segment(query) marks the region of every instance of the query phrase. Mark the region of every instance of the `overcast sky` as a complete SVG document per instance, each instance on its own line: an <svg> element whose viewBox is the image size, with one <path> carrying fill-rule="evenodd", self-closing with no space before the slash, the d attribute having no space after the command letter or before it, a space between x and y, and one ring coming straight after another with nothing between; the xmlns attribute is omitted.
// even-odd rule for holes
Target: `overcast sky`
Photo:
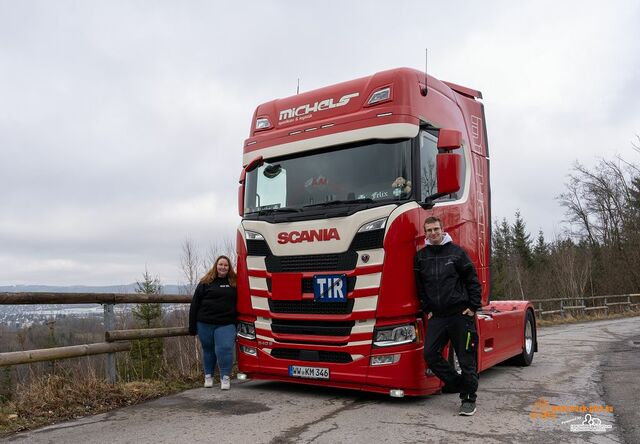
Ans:
<svg viewBox="0 0 640 444"><path fill-rule="evenodd" d="M575 160L592 166L600 156L622 155L629 160L640 161L630 144L640 132L640 3L636 1L531 1L436 2L418 1L228 2L200 1L35 1L0 0L0 284L100 285L129 283L139 279L146 266L165 283L184 282L179 263L182 243L189 237L202 251L224 239L234 239L238 221L236 200L242 148L256 104L295 93L297 78L304 91L402 66L424 69L424 48L429 47L429 72L436 77L483 91L491 159L493 218L512 217L518 208L533 235L541 228L549 239L562 232L563 211L556 199Z"/></svg>

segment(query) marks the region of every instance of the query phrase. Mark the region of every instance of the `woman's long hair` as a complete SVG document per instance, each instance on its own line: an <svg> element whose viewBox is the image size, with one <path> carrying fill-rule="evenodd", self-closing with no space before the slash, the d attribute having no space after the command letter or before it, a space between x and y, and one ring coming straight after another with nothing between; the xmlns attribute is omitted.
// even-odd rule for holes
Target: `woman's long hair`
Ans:
<svg viewBox="0 0 640 444"><path fill-rule="evenodd" d="M230 286L236 287L237 278L231 260L227 256L221 255L216 260L213 266L203 277L200 282L204 284L208 284L214 281L218 276L217 267L218 263L221 259L225 259L229 265L229 270L227 276Z"/></svg>

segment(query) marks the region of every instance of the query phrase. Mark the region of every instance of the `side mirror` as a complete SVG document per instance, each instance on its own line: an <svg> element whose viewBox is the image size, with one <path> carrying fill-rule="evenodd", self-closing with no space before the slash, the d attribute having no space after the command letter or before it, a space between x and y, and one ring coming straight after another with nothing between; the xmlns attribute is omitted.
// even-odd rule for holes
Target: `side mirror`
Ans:
<svg viewBox="0 0 640 444"><path fill-rule="evenodd" d="M258 156L250 162L242 169L239 180L240 185L238 191L238 213L241 218L244 214L244 203L245 185L246 173L249 172L263 164L263 156Z"/></svg>
<svg viewBox="0 0 640 444"><path fill-rule="evenodd" d="M240 217L243 217L244 213L244 192L245 188L244 187L244 183L239 184L238 193L238 213Z"/></svg>
<svg viewBox="0 0 640 444"><path fill-rule="evenodd" d="M439 152L436 157L437 193L425 198L424 202L420 203L421 207L427 209L431 209L435 204L435 200L460 190L461 186L461 169L462 159L460 154L448 152ZM439 132L437 146L438 150L449 151L462 147L462 134L460 130L445 128L441 128Z"/></svg>
<svg viewBox="0 0 640 444"><path fill-rule="evenodd" d="M461 158L460 154L448 153L439 153L436 160L437 164L437 188L438 194L446 195L459 191L461 187L460 181L461 179L460 174Z"/></svg>
<svg viewBox="0 0 640 444"><path fill-rule="evenodd" d="M439 130L438 138L437 147L440 151L440 149L450 151L461 147L462 143L462 134L459 130L453 129L443 128Z"/></svg>
<svg viewBox="0 0 640 444"><path fill-rule="evenodd" d="M436 157L437 193L426 197L424 201L419 204L423 209L431 209L435 204L435 200L460 190L461 186L460 184L461 180L460 174L461 168L461 155L453 153L438 153Z"/></svg>

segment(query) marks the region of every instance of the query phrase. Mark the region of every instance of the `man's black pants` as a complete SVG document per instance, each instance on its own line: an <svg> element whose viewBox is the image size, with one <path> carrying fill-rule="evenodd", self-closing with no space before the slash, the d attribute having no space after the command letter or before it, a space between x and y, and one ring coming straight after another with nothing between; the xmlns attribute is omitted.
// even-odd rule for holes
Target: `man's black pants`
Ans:
<svg viewBox="0 0 640 444"><path fill-rule="evenodd" d="M460 398L475 401L478 384L477 361L476 352L478 345L478 337L475 322L475 317L464 315L460 313L448 316L433 316L427 322L424 355L428 366L437 377L444 381L445 385L460 391ZM454 368L443 358L442 353L444 346L451 340L463 374L458 375Z"/></svg>

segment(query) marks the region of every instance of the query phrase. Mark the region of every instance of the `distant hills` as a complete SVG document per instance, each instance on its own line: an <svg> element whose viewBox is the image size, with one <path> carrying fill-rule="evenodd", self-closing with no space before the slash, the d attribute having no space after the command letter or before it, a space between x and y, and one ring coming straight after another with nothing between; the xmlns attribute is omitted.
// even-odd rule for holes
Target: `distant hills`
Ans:
<svg viewBox="0 0 640 444"><path fill-rule="evenodd" d="M20 285L0 286L0 292L26 292L61 293L122 293L126 294L131 293L136 293L137 286L134 282L130 284L122 285L98 286L61 286L39 285ZM182 294L186 293L185 286L173 284L162 285L162 293L167 294Z"/></svg>

